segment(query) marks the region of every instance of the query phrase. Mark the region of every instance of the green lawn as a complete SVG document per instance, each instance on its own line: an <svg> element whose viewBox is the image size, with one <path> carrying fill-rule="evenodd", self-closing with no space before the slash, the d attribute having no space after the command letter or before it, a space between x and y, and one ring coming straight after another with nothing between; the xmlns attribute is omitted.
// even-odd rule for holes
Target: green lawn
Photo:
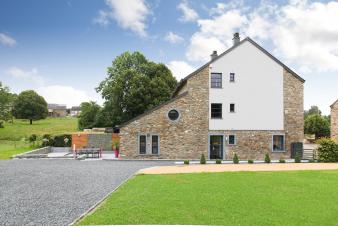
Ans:
<svg viewBox="0 0 338 226"><path fill-rule="evenodd" d="M291 172L242 172L160 175L139 175L129 181L114 193L93 213L85 218L79 225L116 224L182 224L237 225L338 225L338 171L295 171Z"/></svg>
<svg viewBox="0 0 338 226"><path fill-rule="evenodd" d="M36 134L40 136L44 134L49 134L54 135L58 134L69 133L77 131L77 118L70 117L68 118L48 118L43 120L33 121L33 125L29 125L29 120L14 120L13 124L9 123L5 123L5 128L0 128L0 140L19 140L24 137L28 138L32 134Z"/></svg>
<svg viewBox="0 0 338 226"><path fill-rule="evenodd" d="M27 139L31 134L36 134L41 138L43 134L48 134L52 135L72 133L77 131L77 118L48 118L43 120L33 121L33 125L30 125L28 120L14 120L14 123L5 123L5 128L0 128L0 159L8 159L12 156L16 154L22 153L33 149L28 142L23 141L23 138Z"/></svg>
<svg viewBox="0 0 338 226"><path fill-rule="evenodd" d="M20 141L16 141L0 140L0 159L10 159L11 156L25 152L34 149L26 142Z"/></svg>

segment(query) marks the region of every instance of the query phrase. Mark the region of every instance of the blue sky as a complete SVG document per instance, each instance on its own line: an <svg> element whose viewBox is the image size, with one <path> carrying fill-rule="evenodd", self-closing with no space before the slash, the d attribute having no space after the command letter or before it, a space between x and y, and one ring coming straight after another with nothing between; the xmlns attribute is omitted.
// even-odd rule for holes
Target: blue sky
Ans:
<svg viewBox="0 0 338 226"><path fill-rule="evenodd" d="M26 89L34 89L46 98L48 102L71 105L78 105L81 101L92 100L102 103L100 96L94 89L106 76L106 69L111 63L114 57L125 51L140 51L151 60L164 63L172 70L175 76L179 79L206 62L212 50L223 51L230 47L233 33L239 31L242 38L249 36L306 79L305 88L305 109L312 105L318 105L325 114L329 114L329 105L338 98L338 23L338 2L325 1L321 2L309 1L228 1L156 0L152 1L136 0L123 1L109 0L84 1L80 0L32 0L28 1L10 0L1 0L0 5L0 80L16 93Z"/></svg>

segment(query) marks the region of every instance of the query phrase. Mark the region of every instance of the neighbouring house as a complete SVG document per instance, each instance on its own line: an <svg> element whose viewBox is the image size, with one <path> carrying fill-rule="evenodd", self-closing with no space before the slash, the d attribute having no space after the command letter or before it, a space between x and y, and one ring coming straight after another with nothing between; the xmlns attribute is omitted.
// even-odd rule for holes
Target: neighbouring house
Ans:
<svg viewBox="0 0 338 226"><path fill-rule="evenodd" d="M272 159L290 158L292 142L303 142L303 85L305 80L248 37L241 41L238 33L234 33L233 46L219 55L214 51L209 62L208 62L180 81L170 100L120 126L120 148L123 157L133 159L137 158L170 159L199 159L203 153L207 159L233 159L234 152L238 154L240 159L263 159L266 153L270 154Z"/></svg>
<svg viewBox="0 0 338 226"><path fill-rule="evenodd" d="M81 113L81 107L79 106L72 106L70 110L70 114L72 117L76 117L80 115L79 114Z"/></svg>
<svg viewBox="0 0 338 226"><path fill-rule="evenodd" d="M330 106L331 110L331 138L338 140L338 99Z"/></svg>
<svg viewBox="0 0 338 226"><path fill-rule="evenodd" d="M48 111L48 116L51 117L66 117L68 113L67 114L67 109L66 105L54 104L49 104L47 105Z"/></svg>

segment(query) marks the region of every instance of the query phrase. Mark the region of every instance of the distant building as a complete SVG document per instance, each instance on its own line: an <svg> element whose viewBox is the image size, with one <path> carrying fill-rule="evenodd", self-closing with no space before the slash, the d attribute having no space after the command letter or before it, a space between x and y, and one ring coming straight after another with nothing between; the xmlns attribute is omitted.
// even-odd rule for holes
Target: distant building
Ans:
<svg viewBox="0 0 338 226"><path fill-rule="evenodd" d="M74 117L78 116L81 112L81 107L79 106L73 106L70 110L70 115Z"/></svg>
<svg viewBox="0 0 338 226"><path fill-rule="evenodd" d="M338 99L330 106L331 110L331 138L338 140Z"/></svg>
<svg viewBox="0 0 338 226"><path fill-rule="evenodd" d="M52 104L48 104L48 116L51 117L66 117L67 115L67 109L66 105Z"/></svg>

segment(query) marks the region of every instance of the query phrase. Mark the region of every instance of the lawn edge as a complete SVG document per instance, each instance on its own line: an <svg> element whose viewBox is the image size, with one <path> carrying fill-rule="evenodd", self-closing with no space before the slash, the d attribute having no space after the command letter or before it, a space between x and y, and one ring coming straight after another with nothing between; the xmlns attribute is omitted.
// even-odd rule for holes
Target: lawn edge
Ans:
<svg viewBox="0 0 338 226"><path fill-rule="evenodd" d="M70 226L74 226L78 223L88 215L93 212L97 210L101 205L105 201L106 201L111 194L115 192L123 185L131 179L137 175L134 173L123 181L115 188L96 203L88 209L88 210L83 213L72 222L68 225Z"/></svg>

